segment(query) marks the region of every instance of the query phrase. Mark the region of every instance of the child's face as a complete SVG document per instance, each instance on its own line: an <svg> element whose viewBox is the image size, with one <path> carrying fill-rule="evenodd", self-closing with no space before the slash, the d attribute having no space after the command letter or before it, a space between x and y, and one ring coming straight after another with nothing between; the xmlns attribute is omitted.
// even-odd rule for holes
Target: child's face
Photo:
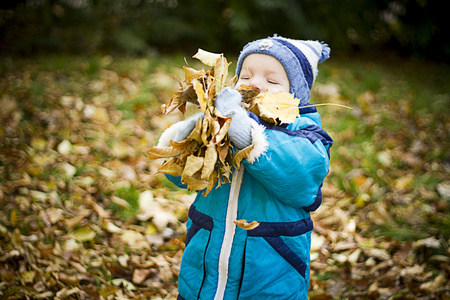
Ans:
<svg viewBox="0 0 450 300"><path fill-rule="evenodd" d="M259 89L262 92L268 92L272 93L283 92L290 92L290 85L289 80L282 64L275 58L271 56L263 54L251 54L244 59L240 75L236 84L235 87L238 88L242 85L244 85Z"/></svg>

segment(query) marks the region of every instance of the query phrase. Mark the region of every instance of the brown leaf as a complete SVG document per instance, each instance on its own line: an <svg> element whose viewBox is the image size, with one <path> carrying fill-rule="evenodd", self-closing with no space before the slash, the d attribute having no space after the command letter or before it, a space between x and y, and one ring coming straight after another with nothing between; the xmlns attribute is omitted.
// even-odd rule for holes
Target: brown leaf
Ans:
<svg viewBox="0 0 450 300"><path fill-rule="evenodd" d="M160 147L154 146L149 150L147 151L148 159L150 160L162 158L166 158L178 155L182 153L182 149L176 149L172 147Z"/></svg>
<svg viewBox="0 0 450 300"><path fill-rule="evenodd" d="M225 137L227 133L232 120L231 118L227 118L217 117L217 124L219 125L219 129L217 133L216 132L212 140L213 143L216 144L220 143Z"/></svg>
<svg viewBox="0 0 450 300"><path fill-rule="evenodd" d="M145 279L146 279L148 275L150 275L152 271L149 269L135 269L133 273L132 280L133 283L138 285L142 284Z"/></svg>
<svg viewBox="0 0 450 300"><path fill-rule="evenodd" d="M214 99L216 95L216 85L220 83L213 77L215 72L214 71L213 73L214 69L212 69L211 75L207 77L205 83L204 82L205 88L205 93L207 96L208 100ZM212 102L210 101L209 100L208 106L212 106Z"/></svg>
<svg viewBox="0 0 450 300"><path fill-rule="evenodd" d="M190 85L186 87L181 94L181 98L182 102L186 103L187 102L194 104L199 105L198 98L197 100L197 95L192 85Z"/></svg>
<svg viewBox="0 0 450 300"><path fill-rule="evenodd" d="M254 113L262 119L267 122L272 123L276 123L276 117L268 110L263 106L258 103L257 103L249 110Z"/></svg>
<svg viewBox="0 0 450 300"><path fill-rule="evenodd" d="M256 96L257 96L260 94L260 90L259 89L255 89L249 86L241 85L238 89L242 97L244 103L246 103L252 106Z"/></svg>
<svg viewBox="0 0 450 300"><path fill-rule="evenodd" d="M235 224L240 227L246 230L250 230L254 229L259 226L260 223L256 221L253 221L249 223L247 223L247 220L243 219L238 220L234 221Z"/></svg>
<svg viewBox="0 0 450 300"><path fill-rule="evenodd" d="M97 203L95 201L91 201L90 203L92 206L92 207L101 219L102 218L109 218L110 216L110 211L107 211Z"/></svg>
<svg viewBox="0 0 450 300"><path fill-rule="evenodd" d="M189 139L189 136L188 138L184 140L179 142L171 141L170 142L171 145L174 150L178 150L182 152L178 154L180 154L184 152L191 151L196 148L198 147L198 143L194 140ZM179 155L177 154L173 155L170 156L172 156Z"/></svg>
<svg viewBox="0 0 450 300"><path fill-rule="evenodd" d="M249 146L235 153L232 164L234 166L237 168L239 168L242 160L248 157L248 156L253 149L254 147L253 143L252 145Z"/></svg>
<svg viewBox="0 0 450 300"><path fill-rule="evenodd" d="M60 280L66 284L73 286L78 285L81 280L78 276L74 275L68 275L64 273L60 273L58 274L59 280Z"/></svg>
<svg viewBox="0 0 450 300"><path fill-rule="evenodd" d="M164 104L162 106L162 111L164 114L168 114L172 112L178 108L184 115L186 108L186 103L189 102L195 104L199 104L198 100L197 99L197 95L192 85L188 85L188 86L184 88L181 86L180 88L173 96L170 100L168 105Z"/></svg>
<svg viewBox="0 0 450 300"><path fill-rule="evenodd" d="M209 180L209 182L206 188L206 190L203 194L203 196L206 196L212 189L217 181L217 173L215 172L213 172L210 177Z"/></svg>
<svg viewBox="0 0 450 300"><path fill-rule="evenodd" d="M183 91L182 89L177 92L174 95L169 102L169 104L168 105L164 104L162 106L162 111L164 114L168 114L172 112L177 108L183 103L182 99L182 95Z"/></svg>
<svg viewBox="0 0 450 300"><path fill-rule="evenodd" d="M231 145L230 147L229 143L219 143L221 144L217 144L218 157L221 163L224 164L225 164L226 160L226 158L228 155L230 151Z"/></svg>

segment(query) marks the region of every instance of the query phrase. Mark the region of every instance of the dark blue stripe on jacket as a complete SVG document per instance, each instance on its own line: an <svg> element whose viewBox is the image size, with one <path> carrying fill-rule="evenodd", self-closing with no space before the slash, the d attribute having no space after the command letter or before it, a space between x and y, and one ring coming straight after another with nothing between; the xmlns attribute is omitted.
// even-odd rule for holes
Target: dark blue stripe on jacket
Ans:
<svg viewBox="0 0 450 300"><path fill-rule="evenodd" d="M333 140L326 131L317 125L309 125L302 129L293 131L286 128L289 124L285 124L277 125L267 122L261 119L255 114L250 112L248 115L258 123L264 125L267 129L272 130L283 132L291 136L297 137L301 137L306 138L313 144L318 140L320 140L324 146L329 146L330 148L333 143Z"/></svg>
<svg viewBox="0 0 450 300"><path fill-rule="evenodd" d="M310 206L304 207L303 208L305 211L310 212L317 210L318 208L321 204L323 199L322 196L322 191L321 189L323 184L320 185L318 192L314 201Z"/></svg>
<svg viewBox="0 0 450 300"><path fill-rule="evenodd" d="M191 204L191 206L188 213L189 218L192 220L192 224L189 230L186 235L185 242L186 247L188 245L190 241L200 229L204 229L210 231L212 230L213 226L213 220L211 217L204 214L196 210L195 206Z"/></svg>
<svg viewBox="0 0 450 300"><path fill-rule="evenodd" d="M261 237L268 237L291 236L296 236L301 235L313 229L313 221L309 218L293 222L260 222L258 227L257 227L252 230L247 231L248 236Z"/></svg>

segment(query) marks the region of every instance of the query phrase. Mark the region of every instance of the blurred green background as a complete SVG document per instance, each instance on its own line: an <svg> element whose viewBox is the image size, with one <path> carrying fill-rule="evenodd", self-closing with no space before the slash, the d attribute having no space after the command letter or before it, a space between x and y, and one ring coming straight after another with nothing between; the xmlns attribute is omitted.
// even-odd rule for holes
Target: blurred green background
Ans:
<svg viewBox="0 0 450 300"><path fill-rule="evenodd" d="M416 0L325 1L315 0L247 0L63 0L10 0L0 2L0 52L24 55L53 52L66 52L82 54L113 52L142 55L151 52L166 52L180 51L192 53L199 47L213 51L239 51L247 41L275 34L294 38L323 40L329 43L334 53L346 52L382 53L393 51L402 55L411 55L434 60L445 61L450 57L450 36L445 29L446 11L438 1Z"/></svg>

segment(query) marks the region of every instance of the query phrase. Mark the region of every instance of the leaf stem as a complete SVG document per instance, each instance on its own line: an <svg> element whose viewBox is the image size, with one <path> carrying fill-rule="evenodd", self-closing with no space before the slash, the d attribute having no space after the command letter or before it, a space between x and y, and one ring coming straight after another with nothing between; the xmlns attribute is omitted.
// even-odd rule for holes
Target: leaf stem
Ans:
<svg viewBox="0 0 450 300"><path fill-rule="evenodd" d="M353 110L353 108L345 105L333 103L321 103L317 104L309 105L300 107L298 108L303 108L319 106L336 106L346 108L350 110Z"/></svg>

